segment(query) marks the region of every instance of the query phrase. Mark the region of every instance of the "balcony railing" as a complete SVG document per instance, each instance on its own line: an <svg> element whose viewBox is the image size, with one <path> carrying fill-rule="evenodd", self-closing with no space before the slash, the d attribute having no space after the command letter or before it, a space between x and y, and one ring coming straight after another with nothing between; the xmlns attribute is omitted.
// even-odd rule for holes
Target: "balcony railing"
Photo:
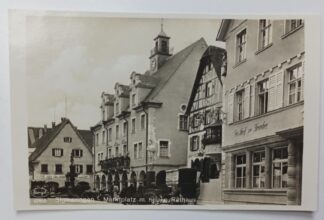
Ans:
<svg viewBox="0 0 324 220"><path fill-rule="evenodd" d="M117 169L117 170L128 169L130 168L130 157L128 156L118 156L120 157L116 157L107 159L100 161L100 163L102 170Z"/></svg>
<svg viewBox="0 0 324 220"><path fill-rule="evenodd" d="M202 140L203 145L214 144L221 144L222 140L222 127L220 126L215 126L207 128L206 132Z"/></svg>

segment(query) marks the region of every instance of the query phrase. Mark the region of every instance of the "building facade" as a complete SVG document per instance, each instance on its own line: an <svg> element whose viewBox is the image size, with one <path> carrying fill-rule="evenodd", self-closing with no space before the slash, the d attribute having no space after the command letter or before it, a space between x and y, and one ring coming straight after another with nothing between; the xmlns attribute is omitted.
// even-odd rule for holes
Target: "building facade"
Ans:
<svg viewBox="0 0 324 220"><path fill-rule="evenodd" d="M105 108L105 115L99 123L91 128L95 137L95 145L94 149L96 169L95 183L97 190L110 190L115 187L119 192L124 187L131 184L137 186L146 184L146 180L153 183L158 174L167 170L182 167L186 167L187 159L187 119L185 112L196 74L200 59L207 46L205 39L200 39L172 56L169 47L169 37L162 30L154 40L155 45L150 54L150 69L143 74L134 72L130 76L130 82L126 85L116 83L114 95L103 93L101 109Z"/></svg>
<svg viewBox="0 0 324 220"><path fill-rule="evenodd" d="M61 187L65 186L67 179L66 174L70 172L71 158L72 156L74 161L73 163L77 176L75 179L75 184L82 182L86 182L91 188L93 185L93 156L91 151L92 147L92 134L90 130L79 130L72 124L70 120L66 118L62 118L61 122L57 125L53 124L52 128L44 130L45 131L40 138L36 139L31 147L35 149L29 156L30 181L41 181L47 184L51 184L55 188Z"/></svg>
<svg viewBox="0 0 324 220"><path fill-rule="evenodd" d="M304 103L303 99L305 49L304 44L304 25L303 20L259 20L223 20L216 39L225 42L227 54L227 73L224 79L224 109L227 118L223 124L223 143L222 148L225 155L225 172L223 198L225 203L287 204L292 205L300 204L301 200L302 157L303 151L303 113Z"/></svg>
<svg viewBox="0 0 324 220"><path fill-rule="evenodd" d="M187 114L189 118L188 141L188 155L187 166L196 169L200 172L200 192L199 199L200 203L209 203L221 202L222 175L221 171L222 155L221 151L222 137L222 120L223 116L222 111L222 76L224 73L224 60L226 57L225 49L209 46L204 53L201 59L197 74L188 105Z"/></svg>

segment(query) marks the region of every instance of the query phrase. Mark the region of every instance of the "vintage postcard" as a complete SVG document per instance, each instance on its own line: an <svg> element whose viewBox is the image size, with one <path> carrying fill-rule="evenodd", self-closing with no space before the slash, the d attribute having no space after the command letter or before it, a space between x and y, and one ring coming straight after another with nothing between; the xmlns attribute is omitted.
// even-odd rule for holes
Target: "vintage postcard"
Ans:
<svg viewBox="0 0 324 220"><path fill-rule="evenodd" d="M317 184L318 168L320 75L319 66L319 19L313 16L223 16L135 15L69 12L43 12L11 10L9 14L10 67L12 100L12 138L15 206L17 210L70 209L237 209L260 210L315 210L317 205Z"/></svg>

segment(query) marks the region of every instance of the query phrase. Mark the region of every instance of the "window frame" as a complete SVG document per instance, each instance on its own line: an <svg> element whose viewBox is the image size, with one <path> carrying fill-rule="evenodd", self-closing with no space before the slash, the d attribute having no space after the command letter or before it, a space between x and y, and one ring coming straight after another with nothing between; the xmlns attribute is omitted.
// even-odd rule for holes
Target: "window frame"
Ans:
<svg viewBox="0 0 324 220"><path fill-rule="evenodd" d="M68 136L64 137L63 138L64 143L72 143L72 137L66 137Z"/></svg>
<svg viewBox="0 0 324 220"><path fill-rule="evenodd" d="M302 70L303 66L302 62L300 62L295 65L292 66L287 69L286 68L287 84L287 93L288 97L287 102L288 105L292 105L298 103L302 101L302 86L303 88L302 81L302 76L303 72ZM291 80L291 74L293 74L293 70L294 70L297 69L297 76L296 78ZM295 86L294 90L296 91L292 92L291 93L290 86L293 85ZM291 102L291 95L294 95L294 99L293 102ZM299 101L298 98L299 97ZM299 93L299 96L298 95Z"/></svg>
<svg viewBox="0 0 324 220"><path fill-rule="evenodd" d="M83 157L83 149L78 148L74 148L73 150L72 148L72 154L74 158L79 158ZM74 152L79 152L78 155Z"/></svg>
<svg viewBox="0 0 324 220"><path fill-rule="evenodd" d="M265 150L260 150L252 152L252 164L251 162L252 168L252 188L265 188L265 180L266 176L265 169L265 160L266 154ZM261 158L260 161L254 161L254 156L257 154L261 154L260 157ZM255 176L254 171L254 167L257 166L258 166L259 174L258 176ZM255 186L254 183L254 178L259 178L258 185L259 186ZM263 166L263 176L261 174L262 168ZM264 158L262 161L262 154L264 154ZM261 185L262 179L263 178L263 186Z"/></svg>
<svg viewBox="0 0 324 220"><path fill-rule="evenodd" d="M287 188L288 178L288 146L284 146L282 147L277 147L272 149L272 153L271 168L271 187L274 189L285 189ZM274 181L275 175L274 168L274 164L275 164L278 163L280 164L280 185L279 187L275 187ZM283 150L286 149L287 153L287 158L274 159L275 156L274 151L277 150ZM283 175L286 175L287 180L286 181L286 186L283 186ZM284 163L287 168L287 170L285 174L283 174L283 171Z"/></svg>
<svg viewBox="0 0 324 220"><path fill-rule="evenodd" d="M235 64L239 64L245 61L246 59L247 41L247 29L246 27L242 29L236 34L235 53ZM245 36L243 39L242 36L246 35ZM244 35L243 34L243 32L245 32ZM242 51L239 50L241 49ZM244 42L243 40L244 38ZM240 56L241 55L243 56Z"/></svg>
<svg viewBox="0 0 324 220"><path fill-rule="evenodd" d="M200 135L193 135L195 136L191 136L190 139L190 151L194 152L199 150L200 146ZM193 147L196 146L195 148Z"/></svg>
<svg viewBox="0 0 324 220"><path fill-rule="evenodd" d="M170 147L171 143L170 140L165 139L161 139L158 141L159 145L158 152L159 150L158 154L159 152L159 158L170 158L171 154L170 156ZM161 155L161 148L163 148L161 144L161 142L166 142L167 144L167 155Z"/></svg>
<svg viewBox="0 0 324 220"><path fill-rule="evenodd" d="M55 164L55 174L62 174L63 172L63 165L61 164ZM57 170L59 169L57 169L60 165L60 171Z"/></svg>
<svg viewBox="0 0 324 220"><path fill-rule="evenodd" d="M64 152L63 148L52 148L52 156L55 157L62 157L64 155L63 150ZM57 155L55 154L59 151L60 151L59 155Z"/></svg>
<svg viewBox="0 0 324 220"><path fill-rule="evenodd" d="M247 187L246 183L247 177L246 173L247 165L247 159L246 154L239 154L235 155L235 170L234 183L234 187L240 189L245 188ZM243 156L245 160L245 162L246 163L238 164L238 157L240 157ZM238 175L238 169L241 169L241 172L242 176L240 177L236 176ZM241 179L241 184L239 187L238 184L238 179Z"/></svg>
<svg viewBox="0 0 324 220"><path fill-rule="evenodd" d="M41 164L41 172L42 174L46 174L49 173L48 168L48 164ZM43 168L45 168L46 167L45 171Z"/></svg>
<svg viewBox="0 0 324 220"><path fill-rule="evenodd" d="M257 115L261 115L265 114L269 112L269 80L268 78L257 82L256 84L257 90L256 89L257 95ZM266 86L264 90L262 92L260 89L260 85L264 86L263 85L265 82L266 84ZM263 102L262 106L264 107L261 107L261 95L263 98Z"/></svg>
<svg viewBox="0 0 324 220"><path fill-rule="evenodd" d="M242 89L235 92L235 121L240 121L244 119L244 99L245 91L246 90ZM239 101L238 97L241 97L240 102ZM240 110L241 108L241 112Z"/></svg>
<svg viewBox="0 0 324 220"><path fill-rule="evenodd" d="M273 21L270 19L260 19L259 22L259 27L258 44L258 49L259 51L265 49L270 46L271 46L272 42L272 31ZM265 22L264 26L261 26L261 22ZM264 37L265 39L267 35L267 42L265 42Z"/></svg>
<svg viewBox="0 0 324 220"><path fill-rule="evenodd" d="M178 129L181 131L188 131L188 118L185 114L179 113L178 116Z"/></svg>

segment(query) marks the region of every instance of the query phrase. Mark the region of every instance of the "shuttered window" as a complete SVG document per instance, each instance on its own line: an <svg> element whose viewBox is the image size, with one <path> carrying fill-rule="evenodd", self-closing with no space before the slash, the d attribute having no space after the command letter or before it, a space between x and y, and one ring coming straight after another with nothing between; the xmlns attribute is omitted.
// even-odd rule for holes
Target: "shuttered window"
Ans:
<svg viewBox="0 0 324 220"><path fill-rule="evenodd" d="M284 76L283 71L279 71L281 72L277 72L270 75L269 78L268 103L268 111L270 111L283 107L283 78Z"/></svg>

